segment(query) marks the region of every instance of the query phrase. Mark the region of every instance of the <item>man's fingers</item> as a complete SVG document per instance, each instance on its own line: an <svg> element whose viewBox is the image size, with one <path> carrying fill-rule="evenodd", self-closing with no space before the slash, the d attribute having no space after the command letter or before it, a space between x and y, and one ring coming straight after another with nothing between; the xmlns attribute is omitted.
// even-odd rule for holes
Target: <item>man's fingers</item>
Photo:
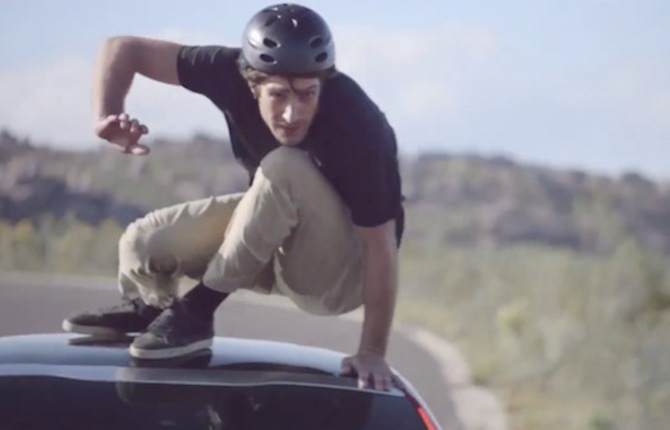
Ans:
<svg viewBox="0 0 670 430"><path fill-rule="evenodd" d="M148 134L148 127L145 125L140 123L139 120L131 118L126 114L121 114L123 115L119 115L119 128L123 131L129 133L132 139L136 142L143 135Z"/></svg>
<svg viewBox="0 0 670 430"><path fill-rule="evenodd" d="M359 370L358 375L359 375L358 380L358 382L359 388L364 389L368 388L370 385L370 375L367 371L363 371Z"/></svg>
<svg viewBox="0 0 670 430"><path fill-rule="evenodd" d="M147 126L139 122L139 120L132 118L126 113L122 113L117 115L109 115L99 121L95 128L96 134L101 138L119 147L122 152L126 154L137 155L145 155L150 153L150 148L145 145L137 144L142 136L148 134L149 131Z"/></svg>
<svg viewBox="0 0 670 430"><path fill-rule="evenodd" d="M103 119L99 124L99 128L103 128L107 127L113 123L120 121L118 115L109 115Z"/></svg>
<svg viewBox="0 0 670 430"><path fill-rule="evenodd" d="M133 134L141 134L140 126L141 128L141 126L138 120L136 119L132 119L129 123L129 131Z"/></svg>
<svg viewBox="0 0 670 430"><path fill-rule="evenodd" d="M148 146L139 144L133 144L129 145L121 145L121 151L126 154L137 155L146 155L150 153L150 149Z"/></svg>
<svg viewBox="0 0 670 430"><path fill-rule="evenodd" d="M128 131L130 130L131 122L129 115L125 113L123 113L118 116L119 120L119 127L121 130Z"/></svg>
<svg viewBox="0 0 670 430"><path fill-rule="evenodd" d="M130 150L132 155L146 155L150 153L150 148L147 146L139 144L137 144L132 146Z"/></svg>
<svg viewBox="0 0 670 430"><path fill-rule="evenodd" d="M389 391L391 387L391 376L385 373L381 375L377 375L375 378L375 381L377 389L385 391Z"/></svg>
<svg viewBox="0 0 670 430"><path fill-rule="evenodd" d="M95 132L99 137L104 138L108 131L111 125L118 122L119 120L117 115L110 115L99 121L95 128Z"/></svg>
<svg viewBox="0 0 670 430"><path fill-rule="evenodd" d="M136 119L132 119L129 124L130 124L130 128L129 129L132 134L139 135L148 134L148 128L146 125L142 124Z"/></svg>
<svg viewBox="0 0 670 430"><path fill-rule="evenodd" d="M344 375L353 375L355 372L355 368L354 364L350 358L346 358L342 360L341 367L341 374Z"/></svg>

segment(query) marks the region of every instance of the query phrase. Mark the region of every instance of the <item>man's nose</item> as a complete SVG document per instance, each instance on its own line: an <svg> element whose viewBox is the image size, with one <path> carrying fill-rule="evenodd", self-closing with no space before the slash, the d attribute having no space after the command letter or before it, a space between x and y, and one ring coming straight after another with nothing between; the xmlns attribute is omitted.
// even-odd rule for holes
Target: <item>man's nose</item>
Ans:
<svg viewBox="0 0 670 430"><path fill-rule="evenodd" d="M300 111L299 107L296 102L289 102L286 106L283 113L282 118L285 122L290 123L296 122L300 116Z"/></svg>

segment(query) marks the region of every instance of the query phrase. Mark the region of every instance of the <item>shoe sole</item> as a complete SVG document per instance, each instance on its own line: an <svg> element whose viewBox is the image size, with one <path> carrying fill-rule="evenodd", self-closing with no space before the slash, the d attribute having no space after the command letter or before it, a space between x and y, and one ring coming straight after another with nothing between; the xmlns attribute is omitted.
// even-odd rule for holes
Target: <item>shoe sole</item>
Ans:
<svg viewBox="0 0 670 430"><path fill-rule="evenodd" d="M149 360L169 359L188 355L200 350L209 349L212 345L213 341L211 338L195 342L191 344L179 347L153 350L142 349L135 347L131 344L129 348L129 353L133 358Z"/></svg>
<svg viewBox="0 0 670 430"><path fill-rule="evenodd" d="M102 336L109 337L124 336L128 334L127 332L120 331L112 329L107 327L95 326L86 326L74 324L68 320L64 320L62 324L62 329L67 332L75 333L93 336Z"/></svg>

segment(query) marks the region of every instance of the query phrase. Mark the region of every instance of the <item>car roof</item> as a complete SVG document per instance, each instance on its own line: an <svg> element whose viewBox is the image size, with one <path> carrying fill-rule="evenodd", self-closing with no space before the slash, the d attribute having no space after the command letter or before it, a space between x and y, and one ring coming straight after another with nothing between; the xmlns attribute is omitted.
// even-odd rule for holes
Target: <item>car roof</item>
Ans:
<svg viewBox="0 0 670 430"><path fill-rule="evenodd" d="M121 366L136 365L137 361L130 357L127 350L132 337L105 338L65 333L59 334L35 334L0 337L0 364L86 365L91 366ZM215 337L209 355L208 365L198 367L213 367L251 365L272 367L277 366L338 375L341 360L346 354L328 349L282 342L252 339L221 337ZM192 355L183 360L159 360L163 367L169 367L173 363L175 367L184 367L184 362L199 355Z"/></svg>
<svg viewBox="0 0 670 430"><path fill-rule="evenodd" d="M211 348L181 358L162 360L136 360L129 355L127 349L132 337L108 339L65 333L52 334L35 334L0 337L0 376L15 375L28 375L51 376L88 380L105 381L131 380L138 382L221 385L238 384L306 384L351 389L357 389L356 378L340 376L341 361L345 354L334 350L285 342L225 337L215 337ZM394 388L386 394L395 395L404 395L402 391Z"/></svg>

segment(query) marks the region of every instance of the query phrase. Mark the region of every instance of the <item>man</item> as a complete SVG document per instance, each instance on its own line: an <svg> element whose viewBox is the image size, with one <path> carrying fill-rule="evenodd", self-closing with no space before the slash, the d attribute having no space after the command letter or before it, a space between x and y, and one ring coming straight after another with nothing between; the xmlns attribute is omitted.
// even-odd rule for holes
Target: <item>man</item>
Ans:
<svg viewBox="0 0 670 430"><path fill-rule="evenodd" d="M315 12L299 5L283 4L262 9L247 23L241 49L218 46L183 46L169 42L130 37L112 38L105 43L98 61L93 98L98 136L121 147L126 154L143 155L150 149L138 141L149 129L124 111L124 100L135 73L169 84L180 85L211 100L225 115L235 156L250 173L250 188L244 193L214 197L157 210L129 225L119 241L119 287L127 302L118 307L71 316L63 322L64 330L88 334L141 332L128 349L134 358L159 359L184 355L212 345L214 311L227 296L239 288L285 295L300 308L313 314L336 315L364 306L364 319L358 352L342 361L343 373L358 373L360 385L389 389L392 376L385 359L397 288L397 252L404 224L395 136L384 115L351 78L335 70L335 49L327 23ZM179 300L174 299L177 281L185 275L200 282Z"/></svg>

